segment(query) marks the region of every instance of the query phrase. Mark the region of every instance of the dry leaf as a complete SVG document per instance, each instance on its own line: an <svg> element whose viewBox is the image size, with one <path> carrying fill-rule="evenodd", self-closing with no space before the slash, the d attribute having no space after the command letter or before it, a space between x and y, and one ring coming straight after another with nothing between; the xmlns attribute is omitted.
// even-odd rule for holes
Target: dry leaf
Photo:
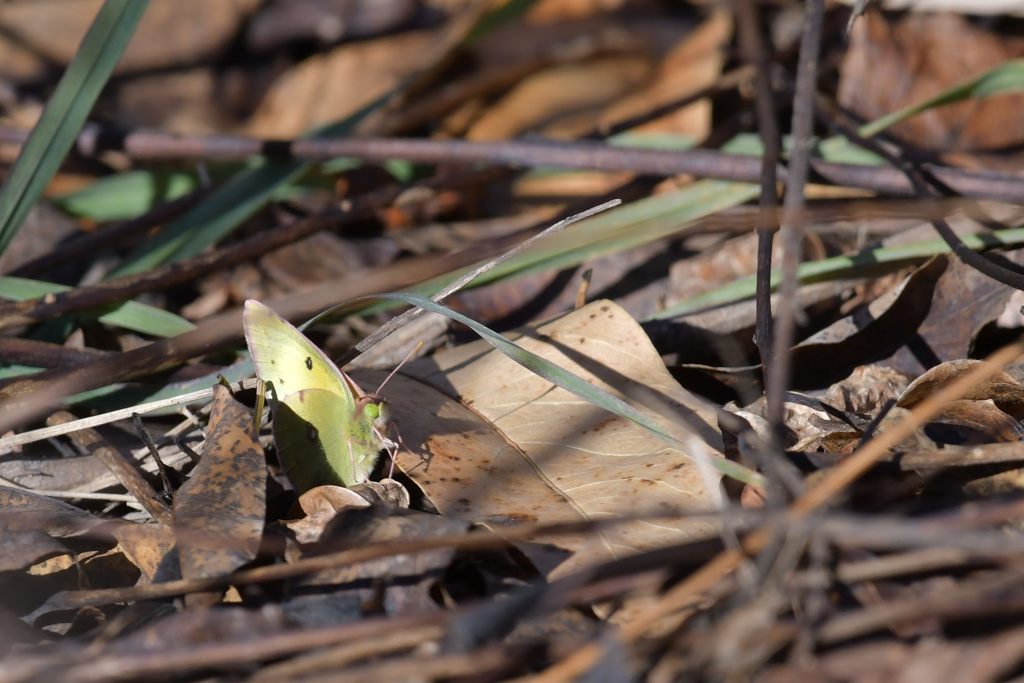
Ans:
<svg viewBox="0 0 1024 683"><path fill-rule="evenodd" d="M259 5L258 0L221 0L211 3L201 0L152 0L117 67L121 72L163 68L196 61L214 54L233 38L241 23ZM16 74L22 77L38 76L53 64L67 64L75 53L88 27L103 4L101 0L48 0L44 2L14 2L0 3L0 32L5 38L0 44L0 56L8 52L20 58ZM31 53L35 58L35 65L30 61L25 52Z"/></svg>
<svg viewBox="0 0 1024 683"><path fill-rule="evenodd" d="M683 36L676 46L670 50L658 67L654 80L641 91L612 105L600 117L602 127L654 110L659 107L710 87L720 77L732 32L732 18L728 11L716 11L693 31ZM654 132L682 134L701 141L709 134L711 122L711 101L705 98L634 128L630 132Z"/></svg>
<svg viewBox="0 0 1024 683"><path fill-rule="evenodd" d="M872 414L888 400L896 400L906 389L909 384L909 378L901 372L881 365L866 365L857 367L847 378L831 386L824 395L823 401L842 410L865 415Z"/></svg>
<svg viewBox="0 0 1024 683"><path fill-rule="evenodd" d="M675 383L639 325L617 305L601 300L513 338L524 347L614 393L689 415L700 426L692 445L702 453L683 453L633 423L599 409L529 372L481 342L463 346L408 366L398 385L389 385L386 392L405 442L417 453L400 452L398 465L421 487L442 513L496 526L518 522L545 523L586 519L601 519L645 512L716 508L718 494L705 486L718 475L702 476L693 457L721 457L721 445L711 408ZM577 554L557 571L711 533L709 524L676 519L625 523L593 535L544 539ZM534 548L531 557L547 573L556 560Z"/></svg>
<svg viewBox="0 0 1024 683"><path fill-rule="evenodd" d="M165 560L175 545L174 527L161 524L122 524L113 531L118 540L120 549L125 555L142 573L149 581L170 580L180 578L177 564L165 565Z"/></svg>
<svg viewBox="0 0 1024 683"><path fill-rule="evenodd" d="M581 63L561 65L539 72L523 80L480 118L464 136L471 141L498 140L513 137L528 131L535 131L555 122L560 118L605 105L639 86L649 75L651 64L647 59L629 56L596 59ZM549 135L558 131L548 130Z"/></svg>
<svg viewBox="0 0 1024 683"><path fill-rule="evenodd" d="M438 39L435 32L426 31L391 36L364 43L347 44L305 60L281 77L272 87L253 116L248 129L251 135L275 138L291 138L319 125L342 120L388 92L401 80L423 65L418 60L409 57L422 53Z"/></svg>
<svg viewBox="0 0 1024 683"><path fill-rule="evenodd" d="M247 43L257 51L279 49L289 42L301 40L316 40L323 43L332 43L340 40L371 36L394 29L409 21L416 14L417 6L416 0L274 0L266 4L250 24L247 33Z"/></svg>
<svg viewBox="0 0 1024 683"><path fill-rule="evenodd" d="M305 516L300 519L285 522L285 526L293 532L297 541L304 544L317 541L328 523L341 511L351 508L364 508L370 505L362 496L348 488L332 485L321 485L308 490L300 495L298 502Z"/></svg>
<svg viewBox="0 0 1024 683"><path fill-rule="evenodd" d="M854 26L842 66L838 97L840 104L871 120L934 96L946 89L967 81L1008 60L1024 56L1024 41L1019 36L980 24L951 13L891 15L869 10ZM1006 94L932 109L893 127L892 132L918 147L943 151L1004 147L1017 144L1024 138L1024 132L1019 113L1024 94Z"/></svg>
<svg viewBox="0 0 1024 683"><path fill-rule="evenodd" d="M38 530L57 537L69 537L94 529L98 526L104 524L104 520L94 517L78 507L44 496L23 490L0 486L0 528L7 531Z"/></svg>
<svg viewBox="0 0 1024 683"><path fill-rule="evenodd" d="M898 405L905 408L912 408L936 392L983 362L971 359L960 359L943 363L929 370L913 381L899 398ZM961 397L967 400L992 400L1000 409L1019 418L1024 414L1024 385L1005 371L1000 371L988 379L975 385Z"/></svg>
<svg viewBox="0 0 1024 683"><path fill-rule="evenodd" d="M1013 442L1020 441L1024 433L1018 421L998 408L991 400L958 400L950 403L937 415L929 421L926 431L932 439L940 443L950 443L959 445L998 442Z"/></svg>
<svg viewBox="0 0 1024 683"><path fill-rule="evenodd" d="M200 461L189 480L177 491L173 507L178 554L183 578L199 578L226 574L255 558L262 537L266 500L266 463L262 449L251 435L252 413L235 400L225 386L218 385L215 390L206 444Z"/></svg>

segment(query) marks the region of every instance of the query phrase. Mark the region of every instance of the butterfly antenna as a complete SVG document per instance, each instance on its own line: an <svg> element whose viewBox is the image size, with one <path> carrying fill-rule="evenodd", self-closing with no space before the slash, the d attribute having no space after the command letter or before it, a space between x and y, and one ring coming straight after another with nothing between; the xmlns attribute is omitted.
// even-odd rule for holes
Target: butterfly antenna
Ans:
<svg viewBox="0 0 1024 683"><path fill-rule="evenodd" d="M383 388L402 367L417 353L421 350L425 343L421 340L411 349L403 359L389 374L378 387L375 393L378 396Z"/></svg>

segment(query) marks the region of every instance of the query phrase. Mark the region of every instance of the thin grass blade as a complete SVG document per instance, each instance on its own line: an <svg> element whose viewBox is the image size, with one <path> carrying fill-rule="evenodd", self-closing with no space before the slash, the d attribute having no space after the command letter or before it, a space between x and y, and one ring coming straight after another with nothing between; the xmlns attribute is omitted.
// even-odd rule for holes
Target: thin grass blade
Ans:
<svg viewBox="0 0 1024 683"><path fill-rule="evenodd" d="M635 423L677 447L688 449L685 441L673 435L672 430L621 399L587 382L577 375L520 347L495 331L426 297L405 293L388 293L372 297L403 302L447 317L467 326L504 355L539 376L597 406ZM737 463L721 458L711 458L711 464L722 474L746 483L764 485L764 480L761 475Z"/></svg>
<svg viewBox="0 0 1024 683"><path fill-rule="evenodd" d="M189 321L162 309L144 304L129 301L117 305L108 311L100 314L98 320L105 323L143 334L161 337L172 337L193 330L196 326ZM0 277L0 299L15 301L23 301L67 291L71 288L64 285L16 277Z"/></svg>
<svg viewBox="0 0 1024 683"><path fill-rule="evenodd" d="M133 34L149 0L107 0L98 13L13 166L6 182L0 190L0 254L6 249L74 143L96 100Z"/></svg>

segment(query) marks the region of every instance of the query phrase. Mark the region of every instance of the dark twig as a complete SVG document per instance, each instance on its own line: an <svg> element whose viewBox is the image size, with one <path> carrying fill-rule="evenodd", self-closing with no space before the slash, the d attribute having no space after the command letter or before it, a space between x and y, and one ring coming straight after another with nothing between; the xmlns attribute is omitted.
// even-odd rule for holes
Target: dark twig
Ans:
<svg viewBox="0 0 1024 683"><path fill-rule="evenodd" d="M862 447L873 438L882 422L896 404L896 400L888 399L882 406L864 430L858 447Z"/></svg>
<svg viewBox="0 0 1024 683"><path fill-rule="evenodd" d="M23 277L31 277L71 260L79 260L100 249L119 245L181 215L208 195L208 189L203 188L171 201L157 206L141 216L130 220L110 225L94 232L77 236L50 252L23 264L10 274Z"/></svg>
<svg viewBox="0 0 1024 683"><path fill-rule="evenodd" d="M375 211L387 205L406 188L395 185L349 200L343 209L334 209L257 234L221 249L179 262L165 265L146 272L112 279L99 284L75 289L43 298L0 304L0 330L40 322L74 312L128 299L144 292L166 288L190 282L203 275L254 259L273 250L302 239L320 231L372 217ZM426 187L450 187L459 180L448 177L424 183ZM466 175L460 179L465 182L478 182L481 178L480 174Z"/></svg>
<svg viewBox="0 0 1024 683"><path fill-rule="evenodd" d="M163 462L156 444L146 429L141 417L138 413L132 413L132 421L138 435L143 442L153 459L157 467L163 488L163 494L169 501L173 496L174 487L171 482L169 472L169 467Z"/></svg>
<svg viewBox="0 0 1024 683"><path fill-rule="evenodd" d="M164 524L171 524L173 520L170 508L161 498L141 473L133 460L125 456L117 449L108 444L96 430L87 428L70 433L68 437L86 451L96 456L117 478L127 491L134 496L145 510L158 522ZM47 425L67 423L76 420L75 416L65 411L59 411L47 419Z"/></svg>
<svg viewBox="0 0 1024 683"><path fill-rule="evenodd" d="M794 340L798 304L797 293L798 284L797 271L799 264L802 235L800 215L804 204L804 188L807 180L812 141L818 60L824 11L824 0L808 0L796 80L791 134L793 143L786 187L782 226L780 232L783 248L782 271L779 293L772 361L768 370L767 399L767 420L777 432L782 429L784 410L784 394L789 380L792 357L790 349Z"/></svg>
<svg viewBox="0 0 1024 683"><path fill-rule="evenodd" d="M367 161L400 159L421 163L482 163L529 168L537 166L630 172L658 176L682 174L743 182L761 182L763 165L759 158L735 155L707 149L672 151L623 148L590 141L573 142L524 140L493 142L472 142L457 140L399 139L387 138L352 138L328 140L263 140L229 136L189 137L149 131L136 131L122 136L123 142L111 146L139 160L199 159L212 160L240 159L257 155L285 159L323 160L339 157L349 157ZM963 196L1024 203L1024 188L1018 175L985 171L972 171L929 164L924 169ZM821 180L837 185L860 188L892 195L910 195L914 187L899 170L811 160L809 165ZM18 142L25 134L21 129L0 128L0 142ZM85 146L84 151L98 151L102 148Z"/></svg>
<svg viewBox="0 0 1024 683"><path fill-rule="evenodd" d="M920 198L933 200L955 194L955 190L906 155L898 156L876 140L863 137L854 128L834 119L830 119L826 123L852 142L880 156L893 167L901 171L910 182ZM992 258L972 250L964 243L943 218L936 217L930 220L935 229L957 258L967 265L996 281L1019 290L1024 290L1024 273L1016 268L1014 264L1004 260L1005 265L995 262Z"/></svg>
<svg viewBox="0 0 1024 683"><path fill-rule="evenodd" d="M39 340L0 336L0 360L7 364L13 364L44 368L72 367L91 362L109 355L109 352L86 347L78 349Z"/></svg>
<svg viewBox="0 0 1024 683"><path fill-rule="evenodd" d="M758 4L752 0L741 0L736 13L741 45L745 60L756 67L756 109L759 134L763 147L761 185L759 204L762 214L757 231L758 240L757 253L757 277L755 299L756 316L755 339L763 368L769 368L772 354L773 324L771 306L771 286L772 248L775 222L774 213L778 204L777 171L781 150L781 137L779 132L770 72L771 66L763 39ZM770 213L770 219L763 214Z"/></svg>

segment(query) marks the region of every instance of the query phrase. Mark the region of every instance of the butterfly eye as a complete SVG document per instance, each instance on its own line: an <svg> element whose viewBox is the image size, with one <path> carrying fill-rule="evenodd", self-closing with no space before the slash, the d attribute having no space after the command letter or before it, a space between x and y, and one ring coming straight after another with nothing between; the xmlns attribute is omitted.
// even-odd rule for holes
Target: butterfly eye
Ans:
<svg viewBox="0 0 1024 683"><path fill-rule="evenodd" d="M364 414L368 417L372 419L377 419L380 415L380 405L376 403L369 403L364 406Z"/></svg>

